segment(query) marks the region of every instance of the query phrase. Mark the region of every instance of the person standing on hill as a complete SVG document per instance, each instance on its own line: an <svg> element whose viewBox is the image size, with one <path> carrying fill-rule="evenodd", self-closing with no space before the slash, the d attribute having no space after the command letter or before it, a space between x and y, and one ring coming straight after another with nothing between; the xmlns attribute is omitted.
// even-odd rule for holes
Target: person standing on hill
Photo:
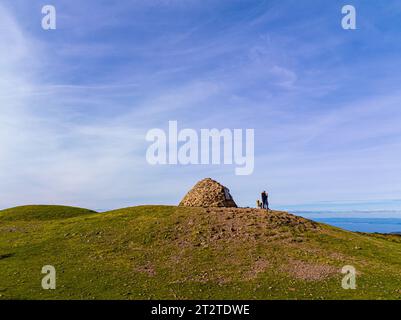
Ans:
<svg viewBox="0 0 401 320"><path fill-rule="evenodd" d="M262 205L263 209L265 209L269 210L268 195L269 194L265 191L264 190L261 194L262 201Z"/></svg>

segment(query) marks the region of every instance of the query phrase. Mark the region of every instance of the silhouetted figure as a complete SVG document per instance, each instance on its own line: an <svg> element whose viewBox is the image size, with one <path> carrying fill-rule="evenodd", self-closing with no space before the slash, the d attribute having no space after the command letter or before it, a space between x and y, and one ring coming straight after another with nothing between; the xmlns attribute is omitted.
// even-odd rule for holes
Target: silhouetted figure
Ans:
<svg viewBox="0 0 401 320"><path fill-rule="evenodd" d="M264 190L261 194L262 201L262 205L263 209L265 209L269 210L268 195L269 194L265 191Z"/></svg>

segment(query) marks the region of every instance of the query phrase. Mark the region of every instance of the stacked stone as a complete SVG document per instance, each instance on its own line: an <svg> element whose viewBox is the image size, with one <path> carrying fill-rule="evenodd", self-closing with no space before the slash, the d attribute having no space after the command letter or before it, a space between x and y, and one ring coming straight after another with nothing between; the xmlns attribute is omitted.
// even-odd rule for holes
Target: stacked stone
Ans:
<svg viewBox="0 0 401 320"><path fill-rule="evenodd" d="M179 206L194 207L238 207L230 194L228 189L216 181L209 178L207 178L198 182L185 196L180 203Z"/></svg>

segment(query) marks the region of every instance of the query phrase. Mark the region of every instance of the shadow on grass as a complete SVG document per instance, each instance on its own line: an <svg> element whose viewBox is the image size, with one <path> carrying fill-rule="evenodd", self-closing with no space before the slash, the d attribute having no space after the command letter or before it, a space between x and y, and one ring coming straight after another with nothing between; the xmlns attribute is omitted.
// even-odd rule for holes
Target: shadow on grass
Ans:
<svg viewBox="0 0 401 320"><path fill-rule="evenodd" d="M1 260L12 257L16 254L12 253L8 253L6 254L0 254L0 260Z"/></svg>

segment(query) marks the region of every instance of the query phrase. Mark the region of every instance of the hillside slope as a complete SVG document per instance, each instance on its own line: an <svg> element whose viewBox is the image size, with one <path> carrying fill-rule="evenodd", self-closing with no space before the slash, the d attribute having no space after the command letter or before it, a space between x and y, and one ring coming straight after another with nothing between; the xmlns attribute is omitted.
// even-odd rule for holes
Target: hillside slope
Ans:
<svg viewBox="0 0 401 320"><path fill-rule="evenodd" d="M220 208L211 209L164 206L145 206L128 208L102 213L67 207L37 207L22 207L0 211L0 299L236 299L349 299L384 298L397 299L401 297L401 244L398 239L354 233L314 222L282 212L275 211L268 214L264 210L252 209ZM344 290L341 286L341 268L345 265L353 265L358 271L356 290ZM41 286L41 268L45 265L53 265L57 271L57 290L43 290Z"/></svg>

